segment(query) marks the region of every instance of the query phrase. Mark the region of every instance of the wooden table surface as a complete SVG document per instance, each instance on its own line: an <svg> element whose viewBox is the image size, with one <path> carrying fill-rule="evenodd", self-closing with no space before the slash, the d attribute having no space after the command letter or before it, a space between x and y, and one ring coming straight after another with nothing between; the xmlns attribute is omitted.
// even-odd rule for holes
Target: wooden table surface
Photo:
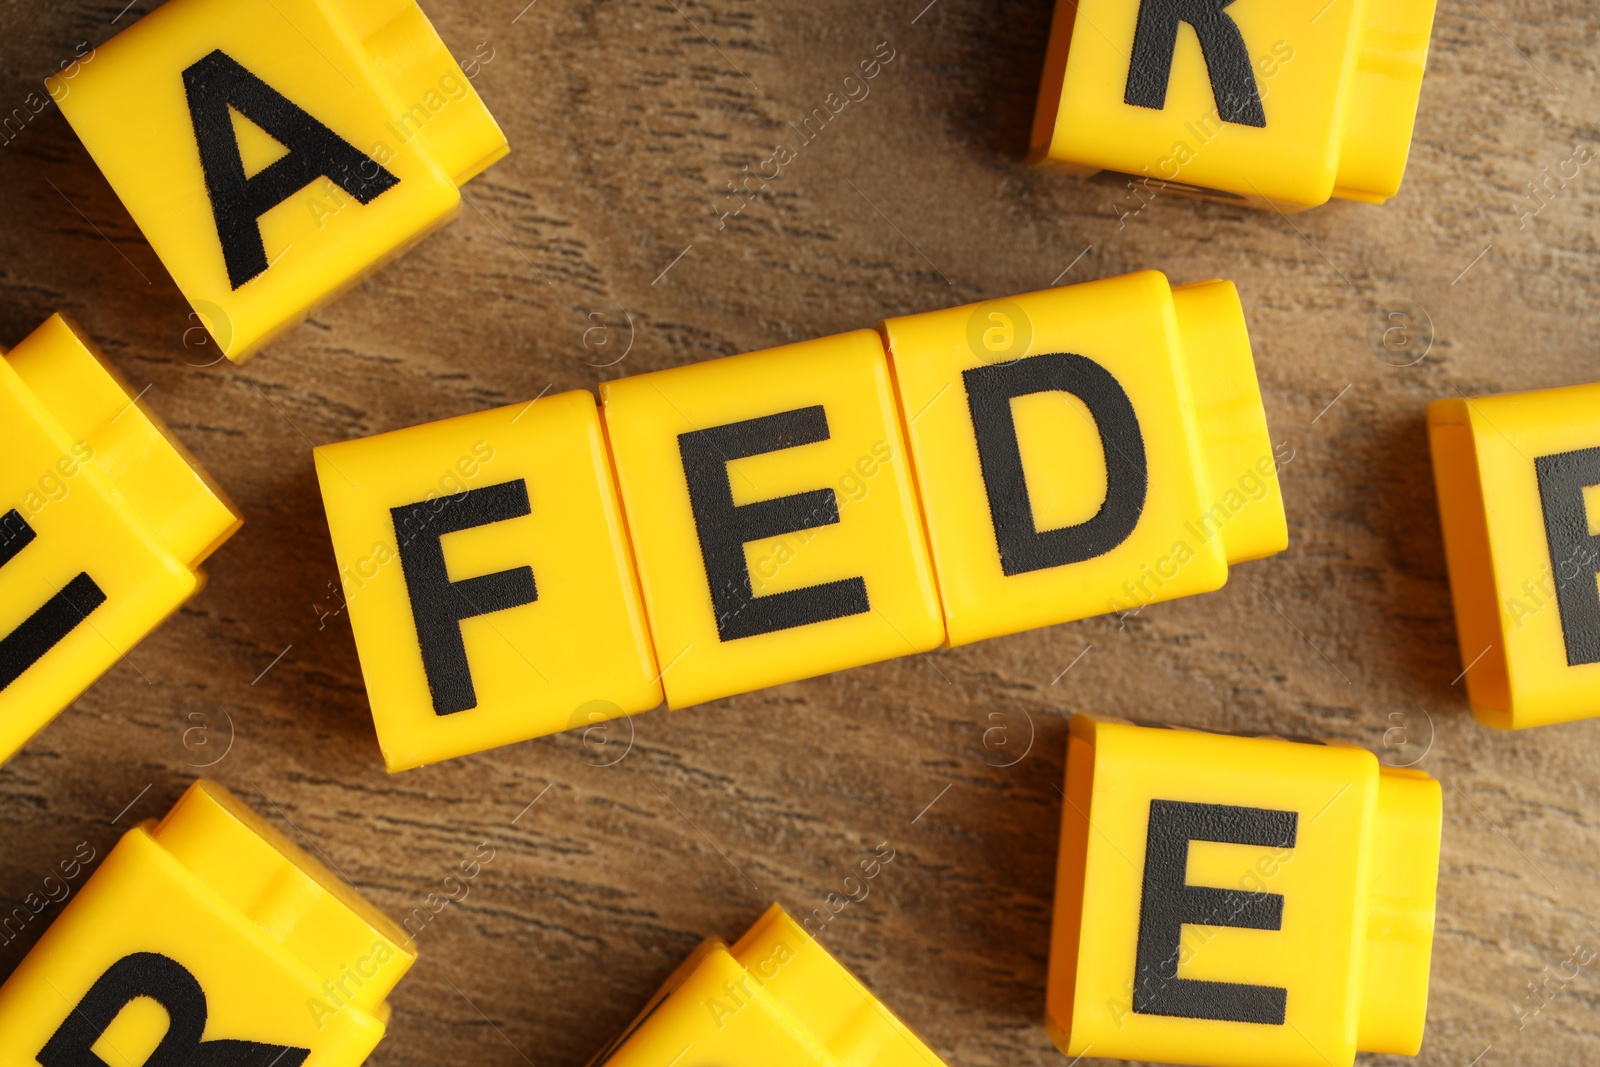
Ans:
<svg viewBox="0 0 1600 1067"><path fill-rule="evenodd" d="M1022 163L1050 15L1050 0L664 0L430 0L425 7L511 139L514 153L467 187L468 206L454 223L240 367L213 361L178 291L57 110L49 107L0 149L0 340L12 344L57 309L76 318L230 492L248 521L209 563L210 585L0 771L0 895L9 911L82 842L102 856L128 825L163 813L203 765L396 917L411 912L483 841L496 850L466 895L427 926L374 1064L578 1067L606 1042L704 935L737 936L772 901L809 913L881 842L896 851L869 894L828 922L822 940L952 1065L1064 1065L1041 1026L1067 717L1075 710L1353 740L1443 781L1445 825L1425 1064L1600 1062L1595 963L1572 978L1567 960L1600 950L1600 721L1497 734L1475 723L1465 706L1426 446L1424 407L1431 398L1595 380L1597 176L1573 179L1539 212L1524 188L1598 140L1600 16L1586 0L1441 0L1406 185L1386 207L1337 202L1294 217L1162 196L1141 210L1123 180L1037 174ZM1155 267L1177 281L1231 277L1245 300L1272 436L1293 450L1282 476L1292 541L1285 554L1239 567L1223 591L1150 607L1135 619L1093 619L618 723L605 735L550 737L390 778L381 767L349 625L343 615L309 448L642 372L872 325L878 318ZM98 45L153 3L9 0L0 6L0 112L8 112L83 41ZM894 60L737 218L726 190L885 41ZM16 966L59 905L0 948L0 972ZM1398 310L1416 325L1408 347L1381 344L1382 316Z"/></svg>

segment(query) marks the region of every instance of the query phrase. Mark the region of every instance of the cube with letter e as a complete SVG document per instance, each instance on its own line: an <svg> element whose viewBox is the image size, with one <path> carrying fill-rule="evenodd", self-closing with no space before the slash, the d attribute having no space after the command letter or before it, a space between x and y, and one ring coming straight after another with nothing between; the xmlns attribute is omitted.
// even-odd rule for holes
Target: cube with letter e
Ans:
<svg viewBox="0 0 1600 1067"><path fill-rule="evenodd" d="M887 362L878 333L862 331L601 383L604 414L669 707L679 707L938 647L945 637Z"/></svg>
<svg viewBox="0 0 1600 1067"><path fill-rule="evenodd" d="M1481 398L1456 397L1433 402L1428 411L1430 442L1464 677L1471 706L1478 720L1498 728L1516 728L1600 716L1600 484L1600 383Z"/></svg>
<svg viewBox="0 0 1600 1067"><path fill-rule="evenodd" d="M1425 1021L1442 819L1439 783L1420 771L1384 766L1365 749L1307 741L1217 734L1076 716L1071 722L1047 993L1047 1028L1063 1053L1223 1067L1351 1067L1357 1050L1415 1055Z"/></svg>

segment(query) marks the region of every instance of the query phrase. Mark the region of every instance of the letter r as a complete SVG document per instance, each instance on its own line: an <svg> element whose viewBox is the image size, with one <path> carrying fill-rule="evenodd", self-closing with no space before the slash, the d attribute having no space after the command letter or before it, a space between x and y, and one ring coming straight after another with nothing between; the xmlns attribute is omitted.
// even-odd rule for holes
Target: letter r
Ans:
<svg viewBox="0 0 1600 1067"><path fill-rule="evenodd" d="M1224 11L1234 0L1141 0L1125 92L1126 104L1159 110L1164 109L1180 22L1190 23L1200 41L1220 119L1226 122L1261 128L1267 125L1247 48L1237 24Z"/></svg>

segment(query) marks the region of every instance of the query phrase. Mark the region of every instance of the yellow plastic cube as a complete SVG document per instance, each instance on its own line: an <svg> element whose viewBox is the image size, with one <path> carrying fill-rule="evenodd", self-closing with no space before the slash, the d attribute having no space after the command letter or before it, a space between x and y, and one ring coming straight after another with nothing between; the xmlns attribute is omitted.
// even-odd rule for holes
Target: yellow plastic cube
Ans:
<svg viewBox="0 0 1600 1067"><path fill-rule="evenodd" d="M1274 738L1221 735L1077 717L1071 723L1047 992L1047 1028L1064 1054L1226 1067L1350 1067L1357 1051L1416 1055L1424 1030L1442 824L1442 794L1438 783L1420 771L1383 767L1371 753L1356 748Z"/></svg>
<svg viewBox="0 0 1600 1067"><path fill-rule="evenodd" d="M940 1059L776 903L731 948L715 937L705 942L678 969L629 1028L591 1061L595 1067L661 1067L668 1064L714 1064L720 1067L944 1067Z"/></svg>
<svg viewBox="0 0 1600 1067"><path fill-rule="evenodd" d="M315 460L336 556L381 748L391 772L656 707L662 694L595 399L587 391L576 391L316 449Z"/></svg>
<svg viewBox="0 0 1600 1067"><path fill-rule="evenodd" d="M1134 190L1141 202L1170 189L1292 210L1318 206L1333 196L1378 204L1397 193L1407 160L1437 0L1058 0L1034 126L1030 163L1084 175L1108 168L1134 176L1144 191Z"/></svg>
<svg viewBox="0 0 1600 1067"><path fill-rule="evenodd" d="M193 594L204 581L198 565L240 526L240 518L219 489L134 391L68 323L57 314L0 359L0 419L5 445L0 471L0 761L8 758Z"/></svg>
<svg viewBox="0 0 1600 1067"><path fill-rule="evenodd" d="M877 333L862 331L601 383L604 414L669 706L676 708L937 647L945 637L886 357Z"/></svg>
<svg viewBox="0 0 1600 1067"><path fill-rule="evenodd" d="M949 643L955 645L1212 590L1224 585L1229 564L1280 552L1287 543L1286 521L1242 310L1232 283L1215 281L1172 289L1160 272L1143 273L886 321L882 326L893 362L942 598Z"/></svg>
<svg viewBox="0 0 1600 1067"><path fill-rule="evenodd" d="M127 833L0 989L0 1062L48 1067L137 1067L141 1064L269 1064L280 1067L357 1067L384 1036L390 991L414 961L414 948L404 932L333 875L215 783L200 781L190 788L162 821L147 823Z"/></svg>
<svg viewBox="0 0 1600 1067"><path fill-rule="evenodd" d="M1464 677L1471 707L1481 723L1508 730L1600 715L1600 499L1600 383L1474 399L1452 398L1433 402L1428 411L1432 456Z"/></svg>
<svg viewBox="0 0 1600 1067"><path fill-rule="evenodd" d="M219 347L237 362L448 219L459 208L461 185L507 153L505 138L415 0L170 0L100 47L69 85L50 80L51 94Z"/></svg>

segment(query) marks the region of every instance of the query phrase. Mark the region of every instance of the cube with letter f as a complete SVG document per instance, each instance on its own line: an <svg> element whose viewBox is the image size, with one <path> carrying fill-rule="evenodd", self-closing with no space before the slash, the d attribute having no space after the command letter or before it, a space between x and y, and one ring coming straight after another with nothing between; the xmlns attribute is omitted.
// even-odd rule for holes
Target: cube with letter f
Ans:
<svg viewBox="0 0 1600 1067"><path fill-rule="evenodd" d="M1225 1067L1351 1067L1357 1050L1414 1055L1419 1050L1426 1011L1442 815L1440 785L1421 771L1383 766L1366 750L1299 740L1224 735L1079 717L1071 723L1047 996L1047 1028L1063 1053Z"/></svg>

